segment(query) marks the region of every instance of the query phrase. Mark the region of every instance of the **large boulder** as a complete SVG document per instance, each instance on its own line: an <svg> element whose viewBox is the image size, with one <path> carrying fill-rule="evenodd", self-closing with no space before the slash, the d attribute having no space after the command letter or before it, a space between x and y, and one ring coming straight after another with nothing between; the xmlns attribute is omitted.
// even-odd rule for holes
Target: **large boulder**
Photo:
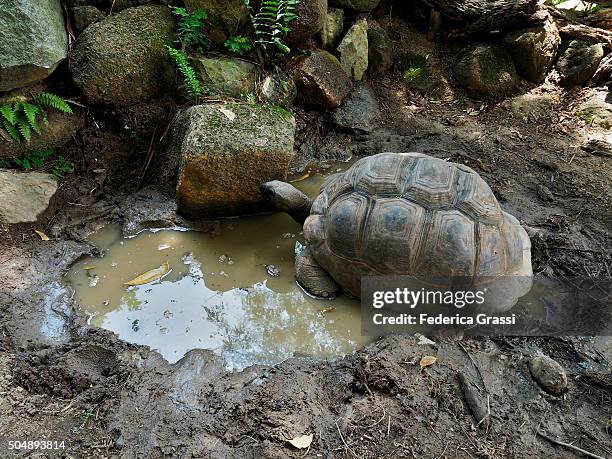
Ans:
<svg viewBox="0 0 612 459"><path fill-rule="evenodd" d="M327 109L337 108L352 91L353 83L336 57L325 51L315 50L308 55L296 57L293 65L294 79L298 89L297 103L304 106Z"/></svg>
<svg viewBox="0 0 612 459"><path fill-rule="evenodd" d="M74 81L81 91L89 104L104 104L116 106L126 106L163 94L173 87L175 70L165 47L172 44L175 38L175 21L169 8L162 6L142 6L128 9L89 26L79 37L70 55L70 70Z"/></svg>
<svg viewBox="0 0 612 459"><path fill-rule="evenodd" d="M328 9L328 0L301 0L296 10L297 19L291 22L289 26L291 30L288 34L286 39L288 44L292 47L298 47L305 44L308 40L323 29Z"/></svg>
<svg viewBox="0 0 612 459"><path fill-rule="evenodd" d="M67 57L68 49L68 40L64 20L64 16L60 0L35 1L31 0L1 0L0 5L0 91L6 91L16 88L23 87L47 77L53 72L59 63Z"/></svg>
<svg viewBox="0 0 612 459"><path fill-rule="evenodd" d="M184 0L185 5L189 11L202 10L206 12L212 25L231 35L235 34L240 28L248 23L250 17L248 9L245 4L244 0Z"/></svg>
<svg viewBox="0 0 612 459"><path fill-rule="evenodd" d="M368 22L368 71L370 75L377 75L389 71L393 65L394 61L394 53L391 40L385 30L376 22L372 20Z"/></svg>
<svg viewBox="0 0 612 459"><path fill-rule="evenodd" d="M39 215L47 209L50 200L57 190L59 183L48 174L36 172L31 172L25 173L6 170L0 170L0 195L2 198L0 201L0 221L10 224L36 222Z"/></svg>
<svg viewBox="0 0 612 459"><path fill-rule="evenodd" d="M519 81L514 64L510 56L502 46L475 43L462 51L458 58L455 71L457 80L466 90L469 96L477 98L502 95L514 89Z"/></svg>
<svg viewBox="0 0 612 459"><path fill-rule="evenodd" d="M321 44L323 48L328 49L336 47L341 37L344 27L344 9L329 8L323 27L320 34L321 36Z"/></svg>
<svg viewBox="0 0 612 459"><path fill-rule="evenodd" d="M240 98L249 93L254 93L258 75L257 66L253 64L243 60L224 57L199 57L192 59L193 66L201 80L204 86L210 94Z"/></svg>
<svg viewBox="0 0 612 459"><path fill-rule="evenodd" d="M511 33L504 38L504 43L507 50L513 58L518 73L533 82L538 83L543 82L555 59L561 40L558 30L554 22L549 20L543 23L541 26L519 30Z"/></svg>
<svg viewBox="0 0 612 459"><path fill-rule="evenodd" d="M361 19L354 24L349 30L337 49L341 65L342 65L347 73L350 74L355 81L360 81L368 67L368 25L366 19Z"/></svg>
<svg viewBox="0 0 612 459"><path fill-rule="evenodd" d="M240 104L210 104L194 106L182 112L177 121L171 145L170 168L178 170L176 193L179 212L191 218L222 217L257 213L270 210L259 190L262 184L273 179L286 180L288 166L294 154L295 121L291 113L277 106L259 106Z"/></svg>
<svg viewBox="0 0 612 459"><path fill-rule="evenodd" d="M369 12L376 8L380 2L380 0L332 0L332 5L337 6L348 9L358 12L364 13Z"/></svg>
<svg viewBox="0 0 612 459"><path fill-rule="evenodd" d="M560 84L567 87L584 84L589 81L596 71L603 57L603 48L601 43L594 44L579 40L572 40L563 54L562 54L557 63L557 69L560 75Z"/></svg>

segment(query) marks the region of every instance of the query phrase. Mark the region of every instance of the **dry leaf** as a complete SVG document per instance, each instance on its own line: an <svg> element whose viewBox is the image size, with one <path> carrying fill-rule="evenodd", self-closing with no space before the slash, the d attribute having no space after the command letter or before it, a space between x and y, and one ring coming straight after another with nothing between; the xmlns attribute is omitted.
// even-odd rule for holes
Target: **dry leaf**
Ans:
<svg viewBox="0 0 612 459"><path fill-rule="evenodd" d="M438 359L434 356L425 356L420 360L419 364L421 368L422 369L428 366L432 365L436 363Z"/></svg>
<svg viewBox="0 0 612 459"><path fill-rule="evenodd" d="M335 307L331 306L326 308L325 308L320 311L321 314L326 314L332 312L333 312L337 309Z"/></svg>
<svg viewBox="0 0 612 459"><path fill-rule="evenodd" d="M136 286L146 284L152 282L161 278L170 271L169 263L164 261L164 264L159 267L152 270L148 271L125 283L124 285L131 286Z"/></svg>
<svg viewBox="0 0 612 459"><path fill-rule="evenodd" d="M51 239L43 232L38 230L34 230L34 231L41 239L41 240L45 241L49 241Z"/></svg>
<svg viewBox="0 0 612 459"><path fill-rule="evenodd" d="M304 449L309 448L313 440L314 434L309 434L311 435L305 435L296 437L287 441L295 447L299 449Z"/></svg>
<svg viewBox="0 0 612 459"><path fill-rule="evenodd" d="M83 269L83 270L88 271L92 270L96 268L96 266L92 265L88 266L84 266Z"/></svg>
<svg viewBox="0 0 612 459"><path fill-rule="evenodd" d="M307 173L297 178L290 181L290 183L294 183L302 181L310 177L310 173Z"/></svg>

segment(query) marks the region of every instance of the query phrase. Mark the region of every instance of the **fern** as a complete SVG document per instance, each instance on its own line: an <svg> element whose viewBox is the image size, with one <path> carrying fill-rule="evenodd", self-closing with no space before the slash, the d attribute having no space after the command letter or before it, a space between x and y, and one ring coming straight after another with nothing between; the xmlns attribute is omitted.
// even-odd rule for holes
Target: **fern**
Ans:
<svg viewBox="0 0 612 459"><path fill-rule="evenodd" d="M40 117L47 126L48 119L44 109L49 108L55 109L64 113L73 114L72 109L64 99L52 93L42 92L33 97L30 102L21 97L12 103L8 104L0 105L0 126L15 142L20 142L22 139L29 143L32 137L32 133L40 135L42 131L38 118Z"/></svg>
<svg viewBox="0 0 612 459"><path fill-rule="evenodd" d="M298 18L296 11L301 0L263 0L258 13L253 16L252 20L255 31L256 43L263 47L266 52L271 52L272 49L281 54L287 54L291 51L284 41L287 35L291 30L289 24ZM248 1L244 1L251 10L252 9Z"/></svg>
<svg viewBox="0 0 612 459"><path fill-rule="evenodd" d="M189 97L195 99L203 94L203 89L194 69L190 64L187 55L182 51L166 45L169 54L174 60L179 71L183 75L185 88Z"/></svg>
<svg viewBox="0 0 612 459"><path fill-rule="evenodd" d="M206 12L202 10L196 10L191 13L184 8L179 7L172 8L173 14L179 18L179 31L178 33L180 41L185 47L193 47L197 52L202 52L210 47L210 42L208 38L204 33L204 29L207 24L206 19L207 21L208 16Z"/></svg>

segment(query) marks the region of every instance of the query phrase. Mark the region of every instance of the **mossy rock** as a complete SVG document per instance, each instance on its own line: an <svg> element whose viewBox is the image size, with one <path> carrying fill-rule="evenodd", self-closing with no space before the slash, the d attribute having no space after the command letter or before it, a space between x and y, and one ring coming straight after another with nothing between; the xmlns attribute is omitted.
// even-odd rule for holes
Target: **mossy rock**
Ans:
<svg viewBox="0 0 612 459"><path fill-rule="evenodd" d="M175 69L165 47L175 41L175 21L169 8L162 6L142 6L128 9L89 26L79 37L70 55L70 69L74 82L81 90L88 104L103 104L117 106L131 105L153 97L159 96L172 89L174 83Z"/></svg>
<svg viewBox="0 0 612 459"><path fill-rule="evenodd" d="M206 12L212 25L231 35L235 34L240 28L248 24L250 17L249 12L243 0L184 0L184 4L189 11L202 10Z"/></svg>
<svg viewBox="0 0 612 459"><path fill-rule="evenodd" d="M249 94L254 93L258 74L257 66L243 60L224 57L214 58L199 57L192 59L192 64L208 93L212 95L217 95L238 98L245 98Z"/></svg>
<svg viewBox="0 0 612 459"><path fill-rule="evenodd" d="M435 81L432 74L431 69L426 57L419 54L411 53L407 53L399 57L398 62L398 67L401 73L403 79L409 88L425 91L431 90L435 85Z"/></svg>
<svg viewBox="0 0 612 459"><path fill-rule="evenodd" d="M560 84L566 87L580 85L587 83L595 73L604 55L602 44L598 43L594 44L580 40L572 40L565 51L560 57L557 63L557 69L560 75Z"/></svg>
<svg viewBox="0 0 612 459"><path fill-rule="evenodd" d="M502 46L477 43L467 47L461 52L457 62L455 74L460 85L465 88L470 97L479 98L504 95L514 89L518 83L518 76L512 58Z"/></svg>

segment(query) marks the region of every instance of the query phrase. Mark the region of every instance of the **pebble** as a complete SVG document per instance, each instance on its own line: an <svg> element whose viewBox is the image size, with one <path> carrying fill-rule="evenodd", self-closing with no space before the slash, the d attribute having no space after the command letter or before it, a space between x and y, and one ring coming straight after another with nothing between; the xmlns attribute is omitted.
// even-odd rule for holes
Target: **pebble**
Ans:
<svg viewBox="0 0 612 459"><path fill-rule="evenodd" d="M267 265L265 266L267 274L272 277L279 277L280 275L280 270L273 265Z"/></svg>
<svg viewBox="0 0 612 459"><path fill-rule="evenodd" d="M534 379L543 390L553 395L560 395L567 387L568 381L566 372L560 364L554 360L546 356L536 356L530 360L529 367L531 374Z"/></svg>

